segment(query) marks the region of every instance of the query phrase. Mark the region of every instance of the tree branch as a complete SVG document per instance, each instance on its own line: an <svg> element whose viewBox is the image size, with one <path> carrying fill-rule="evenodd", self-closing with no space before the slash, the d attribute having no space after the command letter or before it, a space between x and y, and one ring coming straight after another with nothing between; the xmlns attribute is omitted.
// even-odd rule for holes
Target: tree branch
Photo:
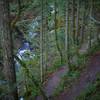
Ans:
<svg viewBox="0 0 100 100"><path fill-rule="evenodd" d="M16 24L16 23L20 17L21 11L21 2L22 1L18 0L18 13L15 18L11 23L11 28L14 28Z"/></svg>
<svg viewBox="0 0 100 100"><path fill-rule="evenodd" d="M96 20L92 15L93 9L93 0L91 0L90 11L90 15L89 16L91 20L98 24L100 24L100 21Z"/></svg>
<svg viewBox="0 0 100 100"><path fill-rule="evenodd" d="M95 23L100 24L100 21L96 20L92 15L90 15L90 19L95 22Z"/></svg>

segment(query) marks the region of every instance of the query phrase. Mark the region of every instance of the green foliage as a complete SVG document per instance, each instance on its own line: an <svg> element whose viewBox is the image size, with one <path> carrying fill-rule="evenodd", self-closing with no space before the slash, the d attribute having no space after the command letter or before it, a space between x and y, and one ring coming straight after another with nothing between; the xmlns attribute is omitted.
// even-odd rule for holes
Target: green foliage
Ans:
<svg viewBox="0 0 100 100"><path fill-rule="evenodd" d="M80 54L76 55L74 59L76 60L70 64L70 71L81 71L86 65L88 61L89 57L89 56L86 55L88 54Z"/></svg>
<svg viewBox="0 0 100 100"><path fill-rule="evenodd" d="M78 50L78 46L73 44L71 46L70 44L70 49L69 54L72 58L72 56L77 54Z"/></svg>
<svg viewBox="0 0 100 100"><path fill-rule="evenodd" d="M99 51L100 51L100 47L98 41L96 44L91 47L92 48L88 50L85 54L77 54L77 53L77 47L76 49L73 47L74 48L71 53L74 55L75 54L76 54L78 55L76 57L77 60L76 61L77 63L76 64L72 63L71 62L70 68L72 71L76 70L80 70L80 71L85 67L89 60L90 56L94 54ZM73 56L72 55L72 57L73 57Z"/></svg>
<svg viewBox="0 0 100 100"><path fill-rule="evenodd" d="M72 79L77 78L80 76L80 72L78 71L72 71L68 73L68 77L70 78L74 78Z"/></svg>
<svg viewBox="0 0 100 100"><path fill-rule="evenodd" d="M53 61L50 67L48 69L49 74L50 72L54 72L65 64L64 61L61 65L60 58L58 57L56 57Z"/></svg>
<svg viewBox="0 0 100 100"><path fill-rule="evenodd" d="M23 96L24 96L26 100L30 98L30 97L34 97L40 94L39 88L34 85L34 83L28 80L27 81L27 85L26 83L27 87L27 89L24 93Z"/></svg>
<svg viewBox="0 0 100 100"><path fill-rule="evenodd" d="M96 75L97 82L98 81L100 81L100 73L99 71Z"/></svg>
<svg viewBox="0 0 100 100"><path fill-rule="evenodd" d="M57 95L58 95L64 91L65 90L71 87L72 84L74 80L78 78L80 76L80 72L78 71L71 71L69 72L65 75L63 77L60 82L60 83L57 87L54 92L54 96Z"/></svg>
<svg viewBox="0 0 100 100"><path fill-rule="evenodd" d="M5 90L4 85L1 85L0 83L0 99L4 94L5 96Z"/></svg>
<svg viewBox="0 0 100 100"><path fill-rule="evenodd" d="M38 95L39 94L40 94L39 86L38 85L40 81L39 74L38 75L39 71L37 64L38 66L38 61L35 57L34 59L32 59L28 61L23 61L19 62L21 63L21 67L19 71L18 73L17 71L17 79L18 83L23 83L18 87L22 87L18 89L20 90L19 91L20 95L26 97L24 98L29 98L29 96L33 96L34 97Z"/></svg>
<svg viewBox="0 0 100 100"><path fill-rule="evenodd" d="M94 45L89 51L88 55L94 54L99 51L100 51L100 45L99 47L100 43L98 41L97 44Z"/></svg>
<svg viewBox="0 0 100 100"><path fill-rule="evenodd" d="M80 54L78 57L78 66L79 70L83 68L86 64L88 62L88 58L90 58L85 54Z"/></svg>
<svg viewBox="0 0 100 100"><path fill-rule="evenodd" d="M79 57L78 60L79 65L83 65L86 59L85 60L86 56L85 54L77 56Z"/></svg>

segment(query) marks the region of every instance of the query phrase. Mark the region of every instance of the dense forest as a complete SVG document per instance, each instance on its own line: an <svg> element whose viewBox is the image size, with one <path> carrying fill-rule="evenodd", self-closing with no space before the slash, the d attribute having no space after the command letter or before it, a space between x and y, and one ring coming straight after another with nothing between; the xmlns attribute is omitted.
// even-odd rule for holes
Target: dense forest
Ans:
<svg viewBox="0 0 100 100"><path fill-rule="evenodd" d="M100 100L100 0L0 0L0 100Z"/></svg>

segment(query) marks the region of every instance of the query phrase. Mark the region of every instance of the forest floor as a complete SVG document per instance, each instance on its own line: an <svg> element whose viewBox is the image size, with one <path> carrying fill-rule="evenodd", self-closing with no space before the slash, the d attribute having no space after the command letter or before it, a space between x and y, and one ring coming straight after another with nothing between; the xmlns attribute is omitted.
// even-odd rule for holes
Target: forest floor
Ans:
<svg viewBox="0 0 100 100"><path fill-rule="evenodd" d="M75 100L75 98L81 94L88 86L88 85L96 80L96 74L100 72L100 52L98 52L94 54L90 57L89 62L87 65L87 67L82 71L80 76L78 80L77 78L77 80L73 82L72 86L68 89L64 91L64 92L57 96L49 100ZM48 81L45 86L45 92L48 97L52 97L54 93L55 89L56 89L60 82L62 77L66 74L67 69L65 66L63 67L58 70L53 74L52 75L48 80ZM37 100L42 100L39 98L37 98Z"/></svg>
<svg viewBox="0 0 100 100"><path fill-rule="evenodd" d="M100 72L100 52L97 53L91 56L90 61L89 59L89 63L86 68L81 74L79 78L76 82L73 83L72 87L67 90L59 95L59 96L56 97L52 100L75 100L75 98L81 94L89 85L91 83L96 80L96 74Z"/></svg>

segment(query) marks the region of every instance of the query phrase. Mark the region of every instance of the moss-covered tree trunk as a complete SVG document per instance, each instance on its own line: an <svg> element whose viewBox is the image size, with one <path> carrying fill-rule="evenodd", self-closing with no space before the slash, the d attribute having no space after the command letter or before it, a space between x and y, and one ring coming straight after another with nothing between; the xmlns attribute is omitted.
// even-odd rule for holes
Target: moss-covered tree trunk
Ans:
<svg viewBox="0 0 100 100"><path fill-rule="evenodd" d="M8 92L8 96L7 94L3 100L5 100L6 97L6 100L18 100L18 96L17 92L16 81L15 69L14 64L13 49L12 42L13 44L12 39L12 34L10 28L10 20L9 16L10 18L9 9L9 1L7 0L0 0L0 32L1 40L3 55L3 59L4 73L5 79L7 82L7 88L6 88Z"/></svg>

